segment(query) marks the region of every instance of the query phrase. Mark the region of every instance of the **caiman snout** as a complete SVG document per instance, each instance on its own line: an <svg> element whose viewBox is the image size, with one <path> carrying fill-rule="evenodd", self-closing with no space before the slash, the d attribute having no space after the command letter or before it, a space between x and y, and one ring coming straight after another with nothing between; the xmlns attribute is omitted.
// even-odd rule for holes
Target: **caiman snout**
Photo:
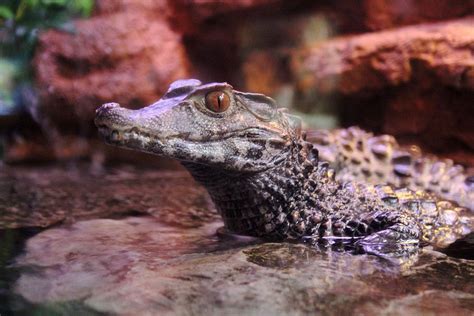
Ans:
<svg viewBox="0 0 474 316"><path fill-rule="evenodd" d="M106 103L99 107L96 111L96 115L94 121L99 130L99 134L109 143L117 143L124 140L124 134L127 132L133 131L133 121L129 115L134 111L122 107L117 103Z"/></svg>
<svg viewBox="0 0 474 316"><path fill-rule="evenodd" d="M96 110L96 114L94 122L97 127L102 128L116 129L123 130L132 128L136 124L136 120L133 116L136 111L132 110L122 107L117 103L106 103L101 106Z"/></svg>
<svg viewBox="0 0 474 316"><path fill-rule="evenodd" d="M117 107L119 107L121 106L117 103L113 102L109 103L104 104L98 108L96 112L101 111L99 110L105 109L103 110Z"/></svg>
<svg viewBox="0 0 474 316"><path fill-rule="evenodd" d="M157 115L147 107L135 110L120 106L118 103L107 103L97 108L94 122L98 128L99 134L107 143L124 147L146 151L152 151L157 154L162 154L160 144L161 138L164 138L170 134L168 130L162 131L163 124L158 114ZM167 126L173 127L175 122L168 122Z"/></svg>
<svg viewBox="0 0 474 316"><path fill-rule="evenodd" d="M110 118L114 116L113 112L112 114L113 109L120 108L120 105L117 103L106 103L96 109L95 114L95 118L94 122L97 127L102 127L106 126Z"/></svg>

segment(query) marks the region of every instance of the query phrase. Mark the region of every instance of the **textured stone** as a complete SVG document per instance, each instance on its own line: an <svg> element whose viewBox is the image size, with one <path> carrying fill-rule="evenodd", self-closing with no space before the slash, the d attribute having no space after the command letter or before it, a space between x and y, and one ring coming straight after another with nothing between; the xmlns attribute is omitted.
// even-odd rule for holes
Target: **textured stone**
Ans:
<svg viewBox="0 0 474 316"><path fill-rule="evenodd" d="M196 22L201 21L206 18L231 12L240 10L251 9L262 7L271 7L282 3L282 0L235 0L231 1L225 0L174 0L170 1L170 5L174 6L176 14L183 13L187 15Z"/></svg>
<svg viewBox="0 0 474 316"><path fill-rule="evenodd" d="M54 167L32 168L14 168L2 167L0 175L0 229L27 227L45 227L60 223L76 221L82 219L123 216L123 214L150 214L159 218L164 223L190 227L197 227L219 217L209 199L205 189L195 184L193 180L187 173L180 171L171 172L144 170L136 170L124 167L111 170L104 170L97 166L76 165L65 168Z"/></svg>
<svg viewBox="0 0 474 316"><path fill-rule="evenodd" d="M124 168L108 170L77 168L9 168L0 173L0 243L3 255L18 254L13 260L0 260L0 294L2 314L47 314L192 315L268 315L361 314L365 315L396 314L435 314L468 315L474 313L474 285L473 238L446 251L450 256L424 248L420 253L400 262L367 255L359 255L293 243L265 243L254 238L232 235L221 229L222 223L214 209L209 205L203 189L194 185L189 176L179 172L162 172ZM48 226L54 226L42 231L3 229L9 227ZM14 237L26 238L36 232L21 249L14 249ZM8 214L18 215L15 220L5 225Z"/></svg>
<svg viewBox="0 0 474 316"><path fill-rule="evenodd" d="M407 83L379 92L373 91L366 96L357 94L346 96L342 102L342 123L346 126L357 125L365 129L389 134L395 136L398 141L405 145L420 145L424 151L451 159L466 166L474 166L474 132L473 128L474 110L472 103L474 99L474 90L458 89L441 84L422 68L415 66L413 71L414 79Z"/></svg>
<svg viewBox="0 0 474 316"><path fill-rule="evenodd" d="M115 101L131 107L136 107L151 103L161 96L170 82L188 75L188 66L180 35L171 30L166 21L144 11L134 10L127 12L97 16L87 20L76 21L74 24L75 30L72 34L51 29L41 35L38 49L34 61L37 85L40 97L40 108L37 112L45 119L65 129L70 129L92 125L93 114L97 106L105 102Z"/></svg>
<svg viewBox="0 0 474 316"><path fill-rule="evenodd" d="M59 304L108 314L129 315L238 315L305 315L312 314L334 315L357 314L371 315L432 314L468 315L474 312L473 262L467 260L451 258L436 252L425 251L409 266L400 266L377 257L318 250L305 245L291 243L248 245L258 241L250 239L241 240L216 238L215 231L220 223L212 222L198 228L181 229L163 224L157 219L146 217L130 217L121 220L101 219L78 222L70 226L47 230L28 240L24 254L16 259L15 267L21 275L13 287L16 294L39 307Z"/></svg>
<svg viewBox="0 0 474 316"><path fill-rule="evenodd" d="M474 16L460 20L435 24L420 25L393 30L333 39L296 51L292 58L293 73L296 77L298 87L303 91L313 89L322 93L338 92L348 94L370 91L375 91L409 82L412 78L413 72L413 63L446 85L461 89L474 90Z"/></svg>
<svg viewBox="0 0 474 316"><path fill-rule="evenodd" d="M31 111L41 127L27 127L32 134L39 134L38 129L43 129L43 137L22 135L15 126L15 135L7 140L5 152L10 161L65 159L88 156L95 151L86 144L97 133L90 129L94 108L104 102L114 100L131 107L138 107L155 101L171 81L180 77L196 76L206 81L227 81L239 89L272 94L284 105L289 105L299 89L316 96L317 100L298 100L296 106L305 111L334 104L334 98L319 93L340 92L352 97L358 93L374 97L362 99L364 106L387 107L387 111L374 110L370 115L377 124L373 131L389 132L413 142L413 133L407 137L407 127L418 134L430 121L403 111L409 108L421 112L416 103L437 111L438 105L428 105L423 96L410 97L409 93L390 90L394 87L409 91L422 83L432 100L442 94L437 104L466 102L465 92L458 98L456 89L471 90L474 85L474 72L472 64L472 18L438 24L398 28L403 25L438 21L473 14L474 1L408 1L366 0L360 3L346 0L334 2L298 0L293 1L271 0L96 0L93 19L75 22L75 32L48 31L42 35L34 64L42 103ZM443 127L443 143L449 142L448 133L463 143L458 148L445 150L448 156L456 149L464 158L463 145L472 148L472 133L464 131L458 133L446 130L460 117L464 126L469 113L456 112ZM288 48L304 47L312 41L318 43L299 52L292 63L288 62ZM403 121L392 120L382 127L384 120L392 115L411 117ZM454 93L439 93L440 85L455 88ZM361 118L350 123L370 127ZM430 89L423 83L428 76L435 79L429 81ZM350 99L345 105L352 107L358 100ZM352 35L387 29L393 30L360 35ZM294 93L292 78L296 78L298 87ZM342 38L332 38L337 34L353 34ZM438 147L429 145L427 149L439 152ZM364 112L354 106L354 114ZM423 81L417 74L424 72ZM57 141L57 135L65 137Z"/></svg>
<svg viewBox="0 0 474 316"><path fill-rule="evenodd" d="M274 94L280 88L283 83L284 75L282 72L283 66L279 59L269 51L261 51L259 52L255 52L249 55L243 65L242 69L244 76L245 86L248 91L256 91L268 95Z"/></svg>
<svg viewBox="0 0 474 316"><path fill-rule="evenodd" d="M167 16L170 12L169 0L96 0L93 15L101 15L114 13L121 12L128 12L136 10L141 11L145 10L150 12L154 10L157 16Z"/></svg>
<svg viewBox="0 0 474 316"><path fill-rule="evenodd" d="M446 154L450 151L458 151L462 150L474 156L474 108L472 100L474 100L474 91L462 91L446 88L437 88L424 89L416 86L399 88L392 98L387 100L387 108L384 115L383 131L390 134L405 142L415 140L431 151ZM472 158L469 166L474 166Z"/></svg>
<svg viewBox="0 0 474 316"><path fill-rule="evenodd" d="M8 164L35 163L76 161L81 158L87 160L92 164L111 163L129 163L137 165L145 165L149 167L176 169L180 167L179 163L166 158L156 156L140 152L133 152L104 144L104 142L98 139L70 134L62 134L55 129L52 134L46 136L37 131L38 127L36 125L33 130L36 135L31 132L24 135L13 133L5 137L4 146L5 144L2 160Z"/></svg>
<svg viewBox="0 0 474 316"><path fill-rule="evenodd" d="M474 13L474 1L470 0L466 1L457 1L443 0L433 1L427 0L417 1L395 0L364 0L363 5L365 13L364 23L369 30L379 30L406 25L444 20L452 18L465 16Z"/></svg>
<svg viewBox="0 0 474 316"><path fill-rule="evenodd" d="M169 4L173 7L176 15L183 14L197 23L208 18L223 15L236 14L240 16L242 12L252 14L260 10L275 13L286 12L289 19L292 13L306 16L319 13L331 18L339 31L345 33L363 32L387 29L401 26L440 21L467 16L474 13L474 1L456 1L442 0L434 2L426 0L418 1L397 0L393 1L385 0L371 0L357 1L343 0L334 2L299 0L290 1L274 0L239 0L235 1L217 0L170 0ZM288 13L287 7L292 9Z"/></svg>

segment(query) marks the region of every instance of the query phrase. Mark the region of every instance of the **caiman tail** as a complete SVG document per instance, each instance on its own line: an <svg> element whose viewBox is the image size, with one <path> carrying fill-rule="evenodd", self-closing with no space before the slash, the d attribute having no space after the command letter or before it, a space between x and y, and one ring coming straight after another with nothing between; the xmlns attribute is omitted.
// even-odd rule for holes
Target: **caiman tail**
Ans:
<svg viewBox="0 0 474 316"><path fill-rule="evenodd" d="M401 204L415 215L421 228L421 241L432 245L437 248L445 248L457 240L466 236L474 232L474 213L465 207L461 207L455 203L444 200L434 195L421 190L414 191L406 188L398 189L394 189L388 185L376 185L375 189L382 200L389 204Z"/></svg>
<svg viewBox="0 0 474 316"><path fill-rule="evenodd" d="M414 191L422 190L433 193L441 198L455 202L474 211L474 172L454 163L449 159L440 159L434 156L424 155L417 146L403 147L398 144L394 137L387 135L375 136L356 127L346 129L326 130L313 130L307 132L307 140L313 143L319 151L321 159L328 161L336 171L337 179L341 181L352 181L357 180L375 184L386 183L396 187L406 187Z"/></svg>

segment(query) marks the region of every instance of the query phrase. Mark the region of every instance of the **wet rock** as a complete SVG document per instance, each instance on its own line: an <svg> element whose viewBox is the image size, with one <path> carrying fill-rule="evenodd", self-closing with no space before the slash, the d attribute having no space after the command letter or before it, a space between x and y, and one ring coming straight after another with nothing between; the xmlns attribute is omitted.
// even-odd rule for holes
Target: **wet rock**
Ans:
<svg viewBox="0 0 474 316"><path fill-rule="evenodd" d="M103 217L112 218L132 214L151 214L159 218L162 222L183 227L196 227L218 218L217 214L209 199L205 189L195 183L188 173L181 171L167 171L139 170L124 167L107 170L96 169L92 166L77 165L60 168L56 167L32 168L2 168L0 175L0 229L26 227L45 227L60 223L73 222L82 219Z"/></svg>
<svg viewBox="0 0 474 316"><path fill-rule="evenodd" d="M16 259L15 267L20 270L20 276L13 287L16 293L37 306L49 306L75 304L89 310L122 315L183 314L257 314L302 315L319 313L332 315L353 314L378 315L382 311L395 314L449 313L453 315L466 315L474 312L474 284L474 265L472 261L451 258L435 252L425 251L409 265L401 266L372 256L317 250L306 245L285 243L275 244L269 243L252 245L216 239L215 230L221 222L212 222L197 228L176 228L162 223L159 218L143 217L130 217L121 220L103 219L84 221L68 226L46 230L27 241L25 253Z"/></svg>
<svg viewBox="0 0 474 316"><path fill-rule="evenodd" d="M244 250L242 251L246 256L247 261L263 267L278 269L301 268L310 265L313 260L317 260L321 258L321 253L311 247L301 246L283 246L280 244L264 244L264 245Z"/></svg>
<svg viewBox="0 0 474 316"><path fill-rule="evenodd" d="M222 230L222 221L210 204L203 189L195 184L187 173L115 168L111 170L75 168L66 169L45 167L43 169L7 168L0 174L0 228L56 225L29 238L24 249L11 266L0 268L10 278L0 277L0 283L9 282L5 288L12 289L16 295L8 295L6 306L14 306L16 312L30 313L41 311L69 313L80 312L126 315L187 314L339 314L358 313L377 316L382 311L398 314L442 313L448 311L455 316L473 313L474 285L474 261L454 258L426 249L419 254L388 260L372 256L333 251L322 246L291 243L266 243L258 239L233 235ZM452 252L456 257L465 258L473 251L472 241L466 240L458 253ZM2 242L6 250L10 246L6 237ZM436 303L428 304L434 298Z"/></svg>
<svg viewBox="0 0 474 316"><path fill-rule="evenodd" d="M435 77L445 85L459 89L474 90L474 73L472 69L473 58L472 56L474 36L472 29L474 18L469 17L461 20L434 24L419 25L412 27L406 27L393 30L333 39L297 51L292 58L292 65L298 86L302 91L314 89L320 93L326 93L337 92L345 94L352 94L371 91L379 91L388 87L397 86L409 82L412 78L414 61L426 72Z"/></svg>
<svg viewBox="0 0 474 316"><path fill-rule="evenodd" d="M34 67L36 71L36 81L40 98L39 120L46 120L53 125L60 126L62 130L74 131L80 127L85 134L92 125L95 108L102 103L113 101L131 107L140 107L154 102L167 90L169 83L179 78L187 77L189 73L188 64L180 34L172 30L164 18L159 18L151 11L137 10L100 15L89 19L74 22L74 32L70 33L53 30L41 34L34 61Z"/></svg>

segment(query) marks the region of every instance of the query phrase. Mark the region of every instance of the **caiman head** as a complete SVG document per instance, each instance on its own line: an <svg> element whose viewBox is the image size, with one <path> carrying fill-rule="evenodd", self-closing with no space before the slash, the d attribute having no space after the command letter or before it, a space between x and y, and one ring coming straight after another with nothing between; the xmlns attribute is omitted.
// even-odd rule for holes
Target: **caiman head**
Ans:
<svg viewBox="0 0 474 316"><path fill-rule="evenodd" d="M115 103L107 103L97 109L95 121L101 135L107 143L123 147L177 159L181 161L214 166L224 170L252 172L261 171L271 168L280 162L299 134L299 119L287 114L277 107L274 100L261 94L239 92L226 83L218 83L202 84L199 80L192 79L173 82L166 94L154 104L137 110L126 109Z"/></svg>

